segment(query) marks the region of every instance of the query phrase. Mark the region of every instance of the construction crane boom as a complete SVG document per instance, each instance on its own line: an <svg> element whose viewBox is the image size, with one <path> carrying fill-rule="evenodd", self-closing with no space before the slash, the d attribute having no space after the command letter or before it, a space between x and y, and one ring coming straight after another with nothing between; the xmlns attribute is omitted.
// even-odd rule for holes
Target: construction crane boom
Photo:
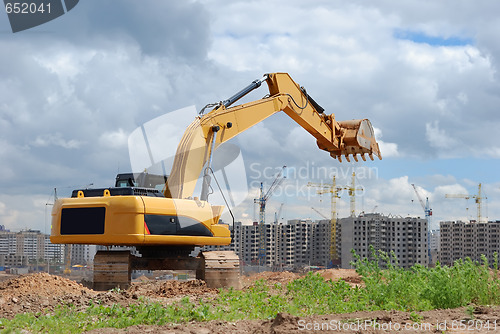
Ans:
<svg viewBox="0 0 500 334"><path fill-rule="evenodd" d="M315 183L309 182L307 186L318 188L317 193L320 194L331 193L331 207L330 230L330 257L332 261L338 259L337 249L336 234L337 211L336 206L336 199L340 198L339 193L343 188L336 186L336 176L332 176L332 183ZM316 209L312 209L319 213Z"/></svg>
<svg viewBox="0 0 500 334"><path fill-rule="evenodd" d="M482 185L483 184L479 183L478 188L478 194L476 195L462 194L445 194L445 198L462 198L468 200L471 198L474 198L477 205L477 222L481 222L483 220L482 211L482 201L488 197L483 196L482 193ZM468 207L467 210L468 212Z"/></svg>
<svg viewBox="0 0 500 334"><path fill-rule="evenodd" d="M317 213L322 217L325 219L330 219L327 217L322 213L320 211L313 207L310 208Z"/></svg>
<svg viewBox="0 0 500 334"><path fill-rule="evenodd" d="M425 205L421 197L416 188L415 184L411 184L415 192L420 203L422 207L422 209L426 210L425 209Z"/></svg>
<svg viewBox="0 0 500 334"><path fill-rule="evenodd" d="M351 184L350 186L346 186L341 188L342 189L348 190L348 193L350 197L350 215L351 217L355 217L356 213L356 191L359 190L363 191L363 188L361 187L356 188L355 179L356 181L356 175L354 171L353 171L351 180Z"/></svg>
<svg viewBox="0 0 500 334"><path fill-rule="evenodd" d="M275 223L277 224L279 220L279 218L281 215L284 204L285 203L281 203L279 208L277 212L275 212Z"/></svg>
<svg viewBox="0 0 500 334"><path fill-rule="evenodd" d="M415 184L411 184L415 192L424 212L427 223L427 255L430 261L431 257L430 240L430 234L429 232L431 228L430 226L431 224L432 209L430 208L429 203L428 197L426 197L426 201L425 204L416 187Z"/></svg>
<svg viewBox="0 0 500 334"><path fill-rule="evenodd" d="M262 181L260 187L260 194L259 198L254 200L255 203L259 203L259 249L258 256L260 266L264 263L266 245L265 244L265 210L268 199L270 198L276 189L283 181L286 177L285 173L286 167L284 165L273 181L267 192L264 192L264 186Z"/></svg>
<svg viewBox="0 0 500 334"><path fill-rule="evenodd" d="M412 186L415 192L423 210L424 210L425 216L428 221L429 229L430 227L430 216L432 216L432 210L429 205L429 201L427 196L425 204L417 189L414 183Z"/></svg>

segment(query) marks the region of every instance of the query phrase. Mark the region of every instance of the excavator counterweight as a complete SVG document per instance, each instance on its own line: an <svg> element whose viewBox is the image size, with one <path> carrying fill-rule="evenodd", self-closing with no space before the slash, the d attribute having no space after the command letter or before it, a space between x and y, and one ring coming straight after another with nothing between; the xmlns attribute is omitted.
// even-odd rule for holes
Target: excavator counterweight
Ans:
<svg viewBox="0 0 500 334"><path fill-rule="evenodd" d="M340 161L344 156L348 162L351 156L357 161L358 154L364 161L367 154L372 160L374 155L382 159L370 120L365 119L336 122L334 114L325 114L324 109L310 97L304 88L295 83L287 73L270 73L252 83L230 98L212 106L212 110L195 118L186 130L177 148L171 172L167 179L163 193L153 189L137 187L133 182L124 182L124 188L84 189L74 190L72 198L59 198L53 206L51 238L52 243L133 246L143 255L140 259L123 252L115 256L107 252L101 252L96 255L96 268L94 282L95 288L108 288L114 284L128 285L132 269L165 269L194 268L199 276L208 280L215 276L213 285L225 284L232 285L237 281L234 277L222 280L215 272L229 267L228 275L236 275L238 266L234 254L217 253L212 255L206 253L197 258L188 257L189 251L196 246L215 245L228 245L231 241L228 225L218 224L224 206L211 205L208 201L212 155L219 145L227 141L274 114L282 110L316 139L318 147ZM269 96L252 102L233 106L239 99L261 86L265 81L269 89ZM195 186L202 174L202 192L199 197L194 195ZM211 275L204 275L209 268Z"/></svg>

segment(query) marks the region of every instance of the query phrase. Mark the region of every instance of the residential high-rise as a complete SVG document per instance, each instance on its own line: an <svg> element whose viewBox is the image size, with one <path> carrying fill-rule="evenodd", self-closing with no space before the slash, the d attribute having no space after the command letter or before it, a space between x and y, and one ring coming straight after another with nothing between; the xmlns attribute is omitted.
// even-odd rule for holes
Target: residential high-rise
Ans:
<svg viewBox="0 0 500 334"><path fill-rule="evenodd" d="M95 245L77 244L73 244L71 248L71 265L86 265L93 261L93 259L97 251L97 246Z"/></svg>
<svg viewBox="0 0 500 334"><path fill-rule="evenodd" d="M258 224L249 225L245 225L240 222L236 222L232 231L232 243L228 246L206 246L203 250L232 250L236 252L245 265L257 265L262 262L266 268L277 270L286 269L290 270L306 266L326 266L329 264L330 242L329 234L330 228L330 220L319 221L303 220L290 220L285 224L281 223L265 224L265 249L263 262L259 261L259 235Z"/></svg>
<svg viewBox="0 0 500 334"><path fill-rule="evenodd" d="M353 249L362 258L369 258L371 255L371 246L376 251L381 250L389 255L393 252L399 266L407 268L415 264L428 265L427 240L427 222L425 219L409 217L403 218L390 217L375 213L371 213L353 217L343 218L338 221L337 228L337 234L338 254L340 255L342 268L351 268L351 262L353 258L351 251Z"/></svg>
<svg viewBox="0 0 500 334"><path fill-rule="evenodd" d="M49 235L43 234L39 231L35 230L26 230L18 232L13 232L2 230L0 233L0 265L4 266L22 266L26 265L31 261L45 261L58 262L60 263L64 261L64 245L55 244L51 244Z"/></svg>
<svg viewBox="0 0 500 334"><path fill-rule="evenodd" d="M440 252L440 230L430 230L429 233L429 242L431 258L429 260L429 265L434 265L437 263L439 254Z"/></svg>
<svg viewBox="0 0 500 334"><path fill-rule="evenodd" d="M349 268L352 260L351 248L355 250L357 254L363 257L370 257L370 245L376 250L381 250L389 254L393 250L399 265L406 268L416 264L427 266L429 262L427 250L427 221L423 219L410 217L404 218L389 217L378 214L365 214L361 216L340 219L337 223L337 252L340 256L342 268ZM330 262L330 220L313 221L309 220L290 220L285 224L265 224L265 258L262 262L270 269L295 269L310 266L328 266ZM256 265L260 262L258 258L259 237L257 224L247 226L237 221L232 232L233 241L231 245L223 247L205 247L205 250L232 250L236 252L244 263L248 265Z"/></svg>
<svg viewBox="0 0 500 334"><path fill-rule="evenodd" d="M500 253L500 221L488 222L480 222L444 221L440 223L440 249L439 260L442 265L452 265L456 260L461 259L469 258L474 261L481 261L481 256L484 255L490 264L494 262L495 253Z"/></svg>

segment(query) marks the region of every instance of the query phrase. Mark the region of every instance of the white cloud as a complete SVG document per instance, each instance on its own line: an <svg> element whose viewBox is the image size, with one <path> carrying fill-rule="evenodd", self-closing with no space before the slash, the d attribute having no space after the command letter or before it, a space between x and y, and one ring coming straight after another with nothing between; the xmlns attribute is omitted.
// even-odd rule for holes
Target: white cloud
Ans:
<svg viewBox="0 0 500 334"><path fill-rule="evenodd" d="M45 134L37 136L35 140L31 144L35 147L47 147L52 145L61 147L67 149L76 149L80 148L83 142L73 139L67 140L63 138L61 133L54 133L52 134Z"/></svg>
<svg viewBox="0 0 500 334"><path fill-rule="evenodd" d="M436 187L434 192L437 197L446 198L444 197L448 194L456 195L454 194L467 194L468 192L466 188L459 184L449 184L451 185L446 185L438 186Z"/></svg>
<svg viewBox="0 0 500 334"><path fill-rule="evenodd" d="M381 140L382 136L382 132L383 131L378 128L374 127L374 131L375 137L379 145L379 148L381 152L383 158L394 157L399 156L398 145L395 143L387 143Z"/></svg>
<svg viewBox="0 0 500 334"><path fill-rule="evenodd" d="M270 155L275 155L280 153L282 146L276 139L271 130L264 125L264 123L259 123L238 136L238 140L241 146L241 148L248 152L251 152L256 155L263 157Z"/></svg>
<svg viewBox="0 0 500 334"><path fill-rule="evenodd" d="M36 194L8 195L0 194L0 225L4 225L6 228L14 231L29 228L39 230L43 232L50 233L50 214L52 206L46 205L48 196Z"/></svg>
<svg viewBox="0 0 500 334"><path fill-rule="evenodd" d="M125 132L122 128L117 129L119 130L105 132L100 136L99 140L102 146L110 148L113 148L126 147L128 140L128 136L129 134Z"/></svg>
<svg viewBox="0 0 500 334"><path fill-rule="evenodd" d="M51 72L56 74L60 79L70 79L81 73L84 68L85 63L91 60L96 54L96 50L80 50L72 44L64 44L58 48L50 50L50 54L37 55L33 56L33 59L44 68L48 69Z"/></svg>
<svg viewBox="0 0 500 334"><path fill-rule="evenodd" d="M454 138L443 129L440 129L439 125L439 121L435 121L431 123L426 123L425 128L426 126L426 137L430 145L433 147L444 150L448 150L456 148L457 142Z"/></svg>

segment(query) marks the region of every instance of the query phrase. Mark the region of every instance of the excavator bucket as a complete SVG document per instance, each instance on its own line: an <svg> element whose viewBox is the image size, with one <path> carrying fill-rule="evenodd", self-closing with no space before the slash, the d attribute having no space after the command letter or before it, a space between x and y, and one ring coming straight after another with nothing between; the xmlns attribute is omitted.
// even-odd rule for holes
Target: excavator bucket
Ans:
<svg viewBox="0 0 500 334"><path fill-rule="evenodd" d="M340 129L341 138L340 143L340 150L337 150L330 153L333 158L337 158L341 162L343 155L349 163L350 161L350 155L352 155L355 161L358 161L357 155L359 154L364 161L366 161L365 154L368 154L371 160L374 160L373 155L375 155L380 159L382 159L381 153L377 142L376 141L372 125L368 119L363 119L357 120L342 121L338 122Z"/></svg>

